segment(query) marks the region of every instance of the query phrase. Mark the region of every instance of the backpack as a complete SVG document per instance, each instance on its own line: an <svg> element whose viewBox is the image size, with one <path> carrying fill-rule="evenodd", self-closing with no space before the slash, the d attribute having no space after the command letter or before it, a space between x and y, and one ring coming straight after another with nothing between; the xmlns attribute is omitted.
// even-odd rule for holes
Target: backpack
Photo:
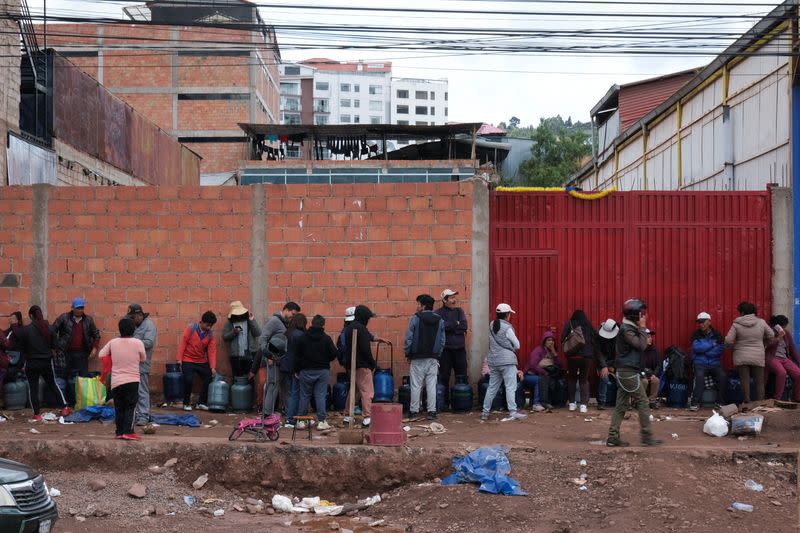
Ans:
<svg viewBox="0 0 800 533"><path fill-rule="evenodd" d="M345 367L349 366L349 360L348 353L346 345L346 335L345 337L346 328L342 329L342 330L337 338L336 346L337 350L337 359L341 366ZM347 361L348 365L345 364Z"/></svg>
<svg viewBox="0 0 800 533"><path fill-rule="evenodd" d="M682 349L676 346L671 346L666 349L664 359L664 366L666 375L671 383L682 383L686 382L688 377L687 372L687 368L688 356Z"/></svg>

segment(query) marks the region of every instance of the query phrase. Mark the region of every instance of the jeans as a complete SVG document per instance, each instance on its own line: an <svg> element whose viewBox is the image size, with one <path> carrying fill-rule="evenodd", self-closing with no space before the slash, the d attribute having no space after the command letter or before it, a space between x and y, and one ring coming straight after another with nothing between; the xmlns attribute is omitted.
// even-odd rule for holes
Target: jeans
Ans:
<svg viewBox="0 0 800 533"><path fill-rule="evenodd" d="M590 363L590 359L580 356L573 356L568 358L568 371L567 376L569 402L577 401L578 397L576 391L579 382L580 405L587 405L589 398L589 393L588 370Z"/></svg>
<svg viewBox="0 0 800 533"><path fill-rule="evenodd" d="M291 397L291 390L293 382L295 379L293 373L289 372L281 371L279 373L279 394L283 408L288 418L289 404ZM295 404L295 414L297 407Z"/></svg>
<svg viewBox="0 0 800 533"><path fill-rule="evenodd" d="M273 414L278 394L279 386L279 369L277 364L269 364L265 367L266 375L266 379L264 397L262 404L262 412L265 416Z"/></svg>
<svg viewBox="0 0 800 533"><path fill-rule="evenodd" d="M705 388L705 376L710 373L714 378L716 384L717 394L717 402L722 405L724 402L724 395L726 388L726 378L725 373L721 366L710 366L694 364L694 382L691 401L691 404L699 406L701 402L702 394Z"/></svg>
<svg viewBox="0 0 800 533"><path fill-rule="evenodd" d="M609 398L607 397L609 385L611 384L610 377L604 378L598 378L598 389L597 393L598 399L598 404L603 405L607 405Z"/></svg>
<svg viewBox="0 0 800 533"><path fill-rule="evenodd" d="M517 386L517 366L512 364L495 367L490 367L489 380L489 386L485 397L482 411L484 415L489 415L493 400L503 383L505 387L507 406L510 414L514 414L517 410L515 399L515 393Z"/></svg>
<svg viewBox="0 0 800 533"><path fill-rule="evenodd" d="M416 414L420 412L420 397L423 384L425 385L426 393L427 413L436 413L437 378L439 373L439 361L434 358L424 358L410 360L410 383L411 389L410 412Z"/></svg>
<svg viewBox="0 0 800 533"><path fill-rule="evenodd" d="M326 397L330 371L327 369L310 369L301 371L298 378L300 389L299 402L297 412L298 415L307 415L309 409L311 394L313 393L315 399L318 422L323 422L326 418Z"/></svg>
<svg viewBox="0 0 800 533"><path fill-rule="evenodd" d="M520 388L531 391L531 405L535 405L540 403L540 392L541 388L540 383L540 376L536 374L526 374L518 386ZM520 408L524 408L524 406L517 406Z"/></svg>
<svg viewBox="0 0 800 533"><path fill-rule="evenodd" d="M775 374L775 386L773 398L777 400L781 400L783 395L786 383L786 375L790 375L793 381L792 399L796 402L800 401L800 368L793 362L786 358L771 357L767 362L767 366L768 370Z"/></svg>
<svg viewBox="0 0 800 533"><path fill-rule="evenodd" d="M631 370L617 369L616 375L618 384L616 402L608 434L608 439L620 439L620 426L631 400L633 400L635 408L638 412L641 436L643 440L649 438L652 434L650 419L649 401L638 372Z"/></svg>
<svg viewBox="0 0 800 533"><path fill-rule="evenodd" d="M133 382L117 386L112 389L112 393L114 400L116 431L116 435L130 434L134 433L134 415L138 399L138 383Z"/></svg>
<svg viewBox="0 0 800 533"><path fill-rule="evenodd" d="M184 362L181 365L183 377L184 399L184 405L190 405L191 400L191 396L194 380L194 375L197 374L202 378L202 387L198 403L203 405L207 404L208 398L208 388L210 384L212 375L210 366L208 362L202 363Z"/></svg>
<svg viewBox="0 0 800 533"><path fill-rule="evenodd" d="M293 377L289 387L288 396L286 402L286 419L287 423L294 424L294 417L298 412L300 389L299 379Z"/></svg>
<svg viewBox="0 0 800 533"><path fill-rule="evenodd" d="M150 420L150 403L149 380L149 373L140 373L139 378L140 378L138 390L138 402L136 406L136 421L143 420L149 422Z"/></svg>

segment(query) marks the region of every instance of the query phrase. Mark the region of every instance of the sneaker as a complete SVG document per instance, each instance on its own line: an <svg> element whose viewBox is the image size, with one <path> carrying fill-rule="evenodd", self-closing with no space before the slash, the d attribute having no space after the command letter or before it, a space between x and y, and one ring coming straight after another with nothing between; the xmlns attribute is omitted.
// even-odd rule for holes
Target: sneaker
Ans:
<svg viewBox="0 0 800 533"><path fill-rule="evenodd" d="M42 422L43 419L41 415L37 414L38 415L34 415L32 419L35 422Z"/></svg>
<svg viewBox="0 0 800 533"><path fill-rule="evenodd" d="M606 442L606 446L609 447L628 447L629 443L618 438L608 438Z"/></svg>
<svg viewBox="0 0 800 533"><path fill-rule="evenodd" d="M59 415L65 417L70 415L72 411L71 410L68 406L66 406L62 408Z"/></svg>
<svg viewBox="0 0 800 533"><path fill-rule="evenodd" d="M414 422L418 420L419 418L419 413L415 413L411 412L413 413L409 413L408 417L404 420L402 421L407 422Z"/></svg>
<svg viewBox="0 0 800 533"><path fill-rule="evenodd" d="M437 418L437 413L435 412L428 412L427 415L427 420L432 421L436 420Z"/></svg>
<svg viewBox="0 0 800 533"><path fill-rule="evenodd" d="M121 436L123 440L141 441L141 437L138 434L134 433L129 433L131 434L124 434Z"/></svg>
<svg viewBox="0 0 800 533"><path fill-rule="evenodd" d="M343 423L345 424L349 424L350 422L350 417L348 416L344 416L343 419Z"/></svg>
<svg viewBox="0 0 800 533"><path fill-rule="evenodd" d="M480 419L482 421L488 421L490 415L487 413L482 413Z"/></svg>
<svg viewBox="0 0 800 533"><path fill-rule="evenodd" d="M307 428L307 423L304 421L300 421L296 423L295 428L298 430L303 430Z"/></svg>
<svg viewBox="0 0 800 533"><path fill-rule="evenodd" d="M171 406L177 409L183 409L184 405L184 403L182 402L176 402ZM162 407L169 407L169 405L165 403L165 404L162 405Z"/></svg>
<svg viewBox="0 0 800 533"><path fill-rule="evenodd" d="M579 412L582 413L588 413L588 409L587 405L583 404L582 403L579 407Z"/></svg>
<svg viewBox="0 0 800 533"><path fill-rule="evenodd" d="M554 408L555 407L551 404L547 403L543 405L543 406L546 411L552 411Z"/></svg>
<svg viewBox="0 0 800 533"><path fill-rule="evenodd" d="M136 420L135 425L141 427L147 426L149 424L149 420L145 418L141 418Z"/></svg>
<svg viewBox="0 0 800 533"><path fill-rule="evenodd" d="M569 403L569 411L576 411L577 409L577 404L575 403Z"/></svg>
<svg viewBox="0 0 800 533"><path fill-rule="evenodd" d="M531 411L534 412L541 412L545 411L545 407L540 404L535 404L531 407Z"/></svg>
<svg viewBox="0 0 800 533"><path fill-rule="evenodd" d="M510 418L517 420L519 420L527 418L527 415L518 411L516 411L510 414Z"/></svg>
<svg viewBox="0 0 800 533"><path fill-rule="evenodd" d="M321 431L330 429L331 428L330 424L325 421L322 421L317 424L317 429Z"/></svg>
<svg viewBox="0 0 800 533"><path fill-rule="evenodd" d="M651 410L655 410L657 407L657 406L656 402L649 402L649 407Z"/></svg>
<svg viewBox="0 0 800 533"><path fill-rule="evenodd" d="M605 410L606 410L606 408L602 403L598 403L597 407L596 407L598 411Z"/></svg>
<svg viewBox="0 0 800 533"><path fill-rule="evenodd" d="M123 435L116 435L115 438L116 439L122 440L123 439Z"/></svg>
<svg viewBox="0 0 800 533"><path fill-rule="evenodd" d="M649 447L658 446L664 443L662 442L664 441L651 437L647 437L642 439L641 444L643 446Z"/></svg>
<svg viewBox="0 0 800 533"><path fill-rule="evenodd" d="M295 425L287 422L282 426L286 429L294 429Z"/></svg>
<svg viewBox="0 0 800 533"><path fill-rule="evenodd" d="M369 427L371 422L371 418L369 417L365 417L362 421L362 426L365 427Z"/></svg>
<svg viewBox="0 0 800 533"><path fill-rule="evenodd" d="M689 411L695 412L699 410L699 406L697 405L690 405L688 408Z"/></svg>
<svg viewBox="0 0 800 533"><path fill-rule="evenodd" d="M207 405L203 404L197 404L197 409L200 410L205 411L209 411L209 409Z"/></svg>
<svg viewBox="0 0 800 533"><path fill-rule="evenodd" d="M193 410L191 406L189 405L185 405L181 408L185 411L191 411Z"/></svg>

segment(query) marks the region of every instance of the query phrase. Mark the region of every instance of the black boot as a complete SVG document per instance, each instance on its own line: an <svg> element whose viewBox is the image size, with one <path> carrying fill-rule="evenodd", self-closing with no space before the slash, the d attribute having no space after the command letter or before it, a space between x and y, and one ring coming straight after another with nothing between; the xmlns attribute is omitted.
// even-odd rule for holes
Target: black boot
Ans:
<svg viewBox="0 0 800 533"><path fill-rule="evenodd" d="M606 446L609 447L628 447L629 443L620 439L619 437L615 438L609 437L606 442Z"/></svg>

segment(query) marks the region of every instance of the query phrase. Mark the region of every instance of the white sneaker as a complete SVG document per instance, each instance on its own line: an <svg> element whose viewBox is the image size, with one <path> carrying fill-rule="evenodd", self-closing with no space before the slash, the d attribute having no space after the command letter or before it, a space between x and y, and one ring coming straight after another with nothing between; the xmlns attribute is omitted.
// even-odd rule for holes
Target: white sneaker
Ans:
<svg viewBox="0 0 800 533"><path fill-rule="evenodd" d="M540 404L535 404L531 407L531 411L536 412L541 412L545 411L545 408Z"/></svg>
<svg viewBox="0 0 800 533"><path fill-rule="evenodd" d="M295 428L298 430L302 430L306 429L307 425L305 421L300 421L296 423Z"/></svg>
<svg viewBox="0 0 800 533"><path fill-rule="evenodd" d="M569 403L569 411L576 411L577 409L577 404L575 403Z"/></svg>
<svg viewBox="0 0 800 533"><path fill-rule="evenodd" d="M518 411L515 412L510 414L511 419L519 420L527 418L527 415Z"/></svg>
<svg viewBox="0 0 800 533"><path fill-rule="evenodd" d="M317 424L317 429L321 431L330 429L331 427L326 421L322 421Z"/></svg>
<svg viewBox="0 0 800 533"><path fill-rule="evenodd" d="M350 417L348 416L344 416L343 419L343 423L345 424L349 424L350 422Z"/></svg>
<svg viewBox="0 0 800 533"><path fill-rule="evenodd" d="M295 426L293 424L289 423L286 423L282 426L286 429L294 429Z"/></svg>
<svg viewBox="0 0 800 533"><path fill-rule="evenodd" d="M367 427L369 426L371 422L371 418L369 417L365 417L362 421L362 425L363 427Z"/></svg>
<svg viewBox="0 0 800 533"><path fill-rule="evenodd" d="M189 405L184 405L183 408L184 411L191 411L194 409Z"/></svg>
<svg viewBox="0 0 800 533"><path fill-rule="evenodd" d="M586 413L588 412L588 408L587 405L583 404L581 404L579 408L579 412L582 413Z"/></svg>
<svg viewBox="0 0 800 533"><path fill-rule="evenodd" d="M207 405L203 404L197 404L197 409L204 411L209 411L209 409Z"/></svg>

